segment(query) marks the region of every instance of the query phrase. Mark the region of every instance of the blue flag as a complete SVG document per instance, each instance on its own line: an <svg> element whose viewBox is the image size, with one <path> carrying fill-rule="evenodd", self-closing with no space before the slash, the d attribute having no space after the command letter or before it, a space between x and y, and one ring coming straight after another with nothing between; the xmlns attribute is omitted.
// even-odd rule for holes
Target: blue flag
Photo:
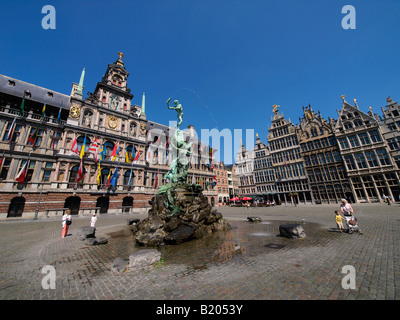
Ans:
<svg viewBox="0 0 400 320"><path fill-rule="evenodd" d="M114 172L111 178L110 185L114 188L116 187L117 183L118 169L118 165Z"/></svg>

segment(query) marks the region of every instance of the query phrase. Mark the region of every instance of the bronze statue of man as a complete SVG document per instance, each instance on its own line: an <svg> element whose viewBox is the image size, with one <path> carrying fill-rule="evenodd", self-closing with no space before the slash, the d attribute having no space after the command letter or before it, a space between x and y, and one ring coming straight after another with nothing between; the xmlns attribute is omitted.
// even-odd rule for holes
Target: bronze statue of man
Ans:
<svg viewBox="0 0 400 320"><path fill-rule="evenodd" d="M180 102L178 100L174 100L174 105L176 106L172 107L169 104L169 103L171 99L170 97L167 101L167 105L168 109L175 110L176 110L178 114L177 115L179 121L175 128L177 128L179 129L181 124L183 120L183 112L182 105L178 103Z"/></svg>

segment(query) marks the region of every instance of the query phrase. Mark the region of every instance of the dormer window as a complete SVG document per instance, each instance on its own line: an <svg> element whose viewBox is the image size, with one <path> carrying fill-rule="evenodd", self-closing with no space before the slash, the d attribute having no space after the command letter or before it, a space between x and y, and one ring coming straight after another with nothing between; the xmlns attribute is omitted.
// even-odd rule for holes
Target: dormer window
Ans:
<svg viewBox="0 0 400 320"><path fill-rule="evenodd" d="M51 98L54 96L53 92L49 92L51 91L47 92L47 96Z"/></svg>
<svg viewBox="0 0 400 320"><path fill-rule="evenodd" d="M8 85L13 86L15 86L15 81L13 80L8 80Z"/></svg>

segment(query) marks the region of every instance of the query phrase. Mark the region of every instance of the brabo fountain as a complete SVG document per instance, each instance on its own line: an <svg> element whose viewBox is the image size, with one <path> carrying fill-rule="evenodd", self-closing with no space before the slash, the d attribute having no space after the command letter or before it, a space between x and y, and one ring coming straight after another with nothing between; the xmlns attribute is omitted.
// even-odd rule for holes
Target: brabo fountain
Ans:
<svg viewBox="0 0 400 320"><path fill-rule="evenodd" d="M177 111L178 121L174 135L170 139L171 152L173 156L170 165L170 169L165 178L167 185L161 186L158 193L154 196L150 202L151 206L148 213L148 217L137 224L133 229L135 239L138 244L144 246L156 246L162 244L178 244L188 240L201 238L206 235L216 231L229 230L230 226L223 218L221 213L214 211L203 194L203 189L201 185L187 183L188 159L192 152L192 148L193 142L187 142L183 133L179 128L183 120L183 112L182 105L175 99L173 107L169 105L171 98L167 99L167 105L169 109Z"/></svg>

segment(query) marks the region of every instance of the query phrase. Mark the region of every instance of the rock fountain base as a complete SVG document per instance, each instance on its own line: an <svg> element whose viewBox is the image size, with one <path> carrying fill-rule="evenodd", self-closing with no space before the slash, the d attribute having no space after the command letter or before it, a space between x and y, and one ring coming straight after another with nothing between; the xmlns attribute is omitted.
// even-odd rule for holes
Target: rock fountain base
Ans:
<svg viewBox="0 0 400 320"><path fill-rule="evenodd" d="M222 214L212 209L203 193L201 185L185 184L180 184L170 188L165 188L165 192L161 192L150 200L151 208L148 213L148 217L132 227L137 244L144 246L156 246L162 244L177 244L194 239L201 238L207 234L217 231L230 230L230 225L223 219ZM173 208L171 208L171 199L173 199Z"/></svg>

